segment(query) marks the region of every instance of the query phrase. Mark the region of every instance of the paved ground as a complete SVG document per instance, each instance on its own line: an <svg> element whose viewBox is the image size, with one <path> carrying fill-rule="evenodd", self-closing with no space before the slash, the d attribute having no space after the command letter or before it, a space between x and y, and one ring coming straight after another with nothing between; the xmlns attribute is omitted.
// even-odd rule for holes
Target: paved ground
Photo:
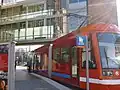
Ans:
<svg viewBox="0 0 120 90"><path fill-rule="evenodd" d="M39 78L33 76L29 74L25 71L23 70L26 68L22 68L22 69L19 67L17 67L16 74L16 78L15 85L16 83L15 88L15 90L60 90L58 89L45 81Z"/></svg>

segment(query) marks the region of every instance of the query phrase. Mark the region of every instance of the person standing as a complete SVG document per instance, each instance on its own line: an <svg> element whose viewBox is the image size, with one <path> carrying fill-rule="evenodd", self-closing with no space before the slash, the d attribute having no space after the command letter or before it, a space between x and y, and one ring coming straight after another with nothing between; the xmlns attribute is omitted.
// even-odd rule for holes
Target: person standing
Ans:
<svg viewBox="0 0 120 90"><path fill-rule="evenodd" d="M30 74L31 71L32 61L31 60L27 62L28 71Z"/></svg>
<svg viewBox="0 0 120 90"><path fill-rule="evenodd" d="M15 70L16 72L17 61L16 59L15 62Z"/></svg>

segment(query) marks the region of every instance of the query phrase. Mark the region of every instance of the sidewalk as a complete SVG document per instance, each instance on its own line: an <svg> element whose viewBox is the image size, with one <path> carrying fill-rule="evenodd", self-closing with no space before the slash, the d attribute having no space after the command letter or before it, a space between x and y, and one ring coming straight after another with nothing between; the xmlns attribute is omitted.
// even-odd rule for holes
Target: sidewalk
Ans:
<svg viewBox="0 0 120 90"><path fill-rule="evenodd" d="M16 83L15 88L15 90L72 90L70 89L69 88L59 84L60 83L58 83L54 81L39 75L35 74L34 73L30 74L25 71L26 69L26 67L23 67L17 66L16 74L16 78L15 85Z"/></svg>

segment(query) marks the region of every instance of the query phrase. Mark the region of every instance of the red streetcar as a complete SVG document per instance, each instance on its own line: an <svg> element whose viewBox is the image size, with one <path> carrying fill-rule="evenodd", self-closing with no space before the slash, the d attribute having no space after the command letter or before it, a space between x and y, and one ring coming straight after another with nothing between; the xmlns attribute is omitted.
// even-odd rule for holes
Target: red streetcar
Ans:
<svg viewBox="0 0 120 90"><path fill-rule="evenodd" d="M34 61L34 66L33 71L37 73L48 77L49 73L48 73L50 69L51 69L51 78L58 81L75 86L76 86L82 89L86 89L86 50L84 47L80 47L76 46L76 36L87 36L88 38L88 48L89 56L88 54L89 64L89 80L90 90L120 90L120 31L117 26L110 24L92 24L94 25L89 25L85 27L83 27L64 36L59 38L54 41L49 45L46 45L35 50ZM49 58L52 57L52 67L53 68L49 68L50 62ZM52 44L52 53L50 57L50 45Z"/></svg>

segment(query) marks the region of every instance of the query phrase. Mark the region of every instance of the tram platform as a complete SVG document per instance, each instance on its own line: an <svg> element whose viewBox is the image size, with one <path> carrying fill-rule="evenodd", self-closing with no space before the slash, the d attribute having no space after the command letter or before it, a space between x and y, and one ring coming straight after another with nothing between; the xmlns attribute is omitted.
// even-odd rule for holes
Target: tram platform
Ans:
<svg viewBox="0 0 120 90"><path fill-rule="evenodd" d="M29 74L26 69L28 69L26 67L18 66L17 65L16 71L16 75L15 86L15 90L73 90L69 88L54 81L48 78L38 75L34 73Z"/></svg>

